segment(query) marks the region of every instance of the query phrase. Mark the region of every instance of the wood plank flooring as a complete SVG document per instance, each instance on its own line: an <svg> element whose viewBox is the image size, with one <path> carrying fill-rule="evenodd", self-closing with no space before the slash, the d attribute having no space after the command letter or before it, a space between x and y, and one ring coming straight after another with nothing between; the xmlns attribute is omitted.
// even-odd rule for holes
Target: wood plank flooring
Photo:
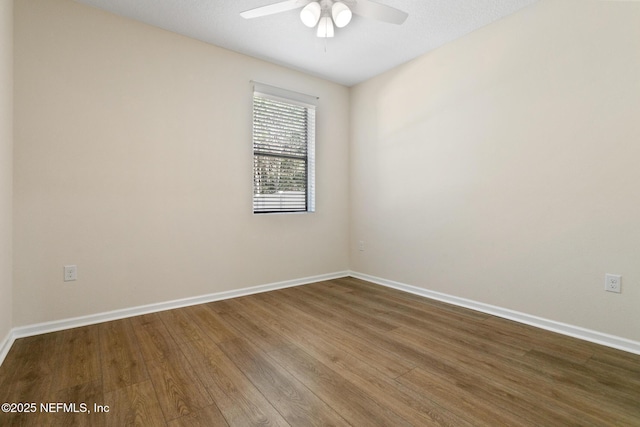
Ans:
<svg viewBox="0 0 640 427"><path fill-rule="evenodd" d="M0 426L286 426L420 426L443 425L456 426L640 426L640 356L634 355L350 278L346 278L125 319L17 340L0 369L0 402L36 403L35 413L0 413Z"/></svg>

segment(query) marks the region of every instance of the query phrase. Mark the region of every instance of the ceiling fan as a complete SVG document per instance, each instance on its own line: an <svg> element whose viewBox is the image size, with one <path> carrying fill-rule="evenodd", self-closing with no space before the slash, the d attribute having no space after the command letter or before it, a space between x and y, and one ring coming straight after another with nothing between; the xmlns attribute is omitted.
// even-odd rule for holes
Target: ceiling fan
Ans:
<svg viewBox="0 0 640 427"><path fill-rule="evenodd" d="M369 0L285 0L279 2L245 11L240 14L244 19L250 19L279 13L301 8L300 17L305 26L312 28L317 27L317 37L334 37L334 25L339 28L345 27L351 20L353 14L389 23L400 25L406 20L408 14L398 9Z"/></svg>

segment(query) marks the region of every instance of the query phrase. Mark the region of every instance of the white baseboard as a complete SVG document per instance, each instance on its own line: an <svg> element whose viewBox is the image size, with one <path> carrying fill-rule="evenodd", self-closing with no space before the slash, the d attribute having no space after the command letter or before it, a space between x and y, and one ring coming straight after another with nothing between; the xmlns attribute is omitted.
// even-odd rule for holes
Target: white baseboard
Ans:
<svg viewBox="0 0 640 427"><path fill-rule="evenodd" d="M5 338L0 342L0 364L1 366L12 345L15 339L12 335L12 331L9 331L9 332Z"/></svg>
<svg viewBox="0 0 640 427"><path fill-rule="evenodd" d="M352 271L348 274L353 277L413 294L467 308L554 332L617 349L640 355L640 342L595 331L576 326L555 321L487 304L417 287L357 272Z"/></svg>
<svg viewBox="0 0 640 427"><path fill-rule="evenodd" d="M193 297L78 317L13 328L0 343L0 364L1 366L15 340L19 338L52 332L156 312L243 296L350 276L395 289L493 315L554 332L640 355L640 342L634 341L619 337L503 308L421 288L353 271L343 271L297 279Z"/></svg>
<svg viewBox="0 0 640 427"><path fill-rule="evenodd" d="M344 271L261 285L234 290L215 293L199 296L129 308L66 319L13 328L0 344L0 365L2 364L14 341L19 338L47 333L115 320L156 312L222 300L291 287L344 277L349 275L349 271Z"/></svg>

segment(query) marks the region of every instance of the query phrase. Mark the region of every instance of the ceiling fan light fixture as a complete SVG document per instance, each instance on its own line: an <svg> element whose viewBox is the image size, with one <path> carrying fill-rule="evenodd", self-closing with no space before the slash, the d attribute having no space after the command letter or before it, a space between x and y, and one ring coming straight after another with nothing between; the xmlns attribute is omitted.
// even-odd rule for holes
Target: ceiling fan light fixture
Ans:
<svg viewBox="0 0 640 427"><path fill-rule="evenodd" d="M332 13L333 20L335 24L338 28L342 28L349 24L352 18L352 13L348 6L342 2L338 1L333 4L331 9Z"/></svg>
<svg viewBox="0 0 640 427"><path fill-rule="evenodd" d="M332 20L330 16L326 15L320 19L317 30L317 37L326 38L334 37L334 28Z"/></svg>
<svg viewBox="0 0 640 427"><path fill-rule="evenodd" d="M317 2L311 2L301 10L300 15L301 20L305 26L311 28L315 27L320 19L321 15L321 5Z"/></svg>

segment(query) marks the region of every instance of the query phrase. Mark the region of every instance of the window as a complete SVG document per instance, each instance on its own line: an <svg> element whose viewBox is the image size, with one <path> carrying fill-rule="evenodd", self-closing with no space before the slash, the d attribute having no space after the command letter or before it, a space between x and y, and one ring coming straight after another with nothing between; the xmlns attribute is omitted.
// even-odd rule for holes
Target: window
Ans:
<svg viewBox="0 0 640 427"><path fill-rule="evenodd" d="M315 106L295 99L302 95L263 85L256 84L254 89L253 106L253 156L254 160L253 203L253 213L313 212L315 210L314 195L315 167L314 163L315 129Z"/></svg>

